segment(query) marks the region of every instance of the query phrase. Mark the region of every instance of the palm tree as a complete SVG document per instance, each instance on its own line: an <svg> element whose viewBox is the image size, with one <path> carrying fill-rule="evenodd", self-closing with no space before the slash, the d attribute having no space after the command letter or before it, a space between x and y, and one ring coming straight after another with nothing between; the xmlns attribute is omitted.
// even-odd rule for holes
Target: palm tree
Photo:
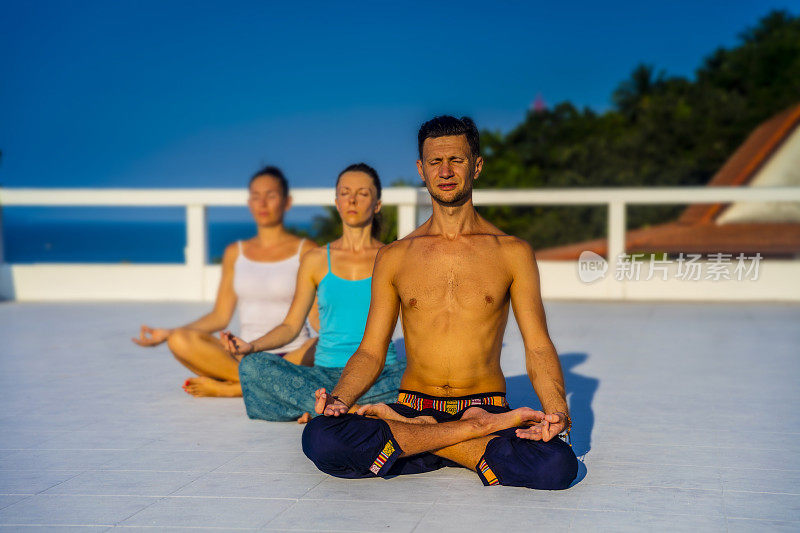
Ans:
<svg viewBox="0 0 800 533"><path fill-rule="evenodd" d="M615 105L620 112L629 117L634 117L639 106L647 101L647 97L665 84L665 75L664 70L655 75L653 66L646 64L640 64L632 72L630 79L623 81L614 92L612 98Z"/></svg>

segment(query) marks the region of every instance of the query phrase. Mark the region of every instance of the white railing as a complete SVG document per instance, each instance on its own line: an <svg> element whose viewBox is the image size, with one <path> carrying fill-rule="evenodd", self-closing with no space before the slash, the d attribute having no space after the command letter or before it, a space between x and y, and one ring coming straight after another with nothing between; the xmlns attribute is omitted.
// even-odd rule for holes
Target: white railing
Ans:
<svg viewBox="0 0 800 533"><path fill-rule="evenodd" d="M247 201L247 191L242 189L23 189L0 189L0 206L50 206L73 207L96 206L145 207L185 207L187 236L185 255L187 268L196 269L203 265L207 256L206 208L222 206L245 206ZM383 189L383 204L398 206L398 234L406 235L415 228L416 207L420 202L420 194L416 189L395 187ZM305 188L291 190L293 206L334 206L334 188ZM2 234L0 234L0 254L2 254Z"/></svg>
<svg viewBox="0 0 800 533"><path fill-rule="evenodd" d="M186 209L187 240L184 265L87 265L65 264L33 265L3 265L4 272L0 272L0 296L22 299L63 299L71 297L93 299L124 299L128 297L144 299L158 294L167 299L209 299L214 293L217 267L206 265L207 239L206 207L215 206L245 206L248 191L241 189L45 189L0 188L0 206L128 206L149 207L180 206ZM474 198L475 205L605 205L608 211L608 258L611 263L625 251L626 209L627 205L645 205L746 202L800 202L800 187L656 187L652 188L597 188L533 190L529 189L475 190ZM384 188L383 203L398 206L398 236L405 236L416 227L420 213L429 212L430 199L426 190L407 187ZM132 273L131 282L136 283L136 272L152 271L151 276L159 274L153 267L173 270L172 279L182 278L179 289L171 290L169 284L155 283L159 292L147 291L113 290L125 272ZM334 189L329 188L292 189L293 205L306 206L334 205ZM555 292L552 297L589 297L626 298L631 292L624 289L624 283L597 284L602 290ZM70 272L75 272L80 267L93 278L104 271L113 274L114 282L99 290L86 287L88 281L78 276L74 290L62 290ZM540 266L543 278L548 271L563 281L565 268L550 264ZM788 299L800 300L799 288ZM800 261L783 261L794 269ZM0 251L2 255L2 231L0 231ZM61 283L55 283L52 277L60 278ZM765 293L765 299L771 299L771 293ZM798 276L790 282L797 285ZM759 299L751 294L747 299ZM39 288L30 284L41 283Z"/></svg>

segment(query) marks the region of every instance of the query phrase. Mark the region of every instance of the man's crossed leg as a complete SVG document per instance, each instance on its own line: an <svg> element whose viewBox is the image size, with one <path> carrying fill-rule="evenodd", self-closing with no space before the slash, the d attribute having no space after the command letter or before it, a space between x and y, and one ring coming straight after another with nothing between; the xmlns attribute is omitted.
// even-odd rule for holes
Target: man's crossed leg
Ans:
<svg viewBox="0 0 800 533"><path fill-rule="evenodd" d="M476 472L485 486L496 484L553 490L567 488L577 475L577 460L570 446L557 437L547 441L530 439L527 427L543 420L544 413L528 408L510 409L499 394L477 395L462 399L436 398L414 393L401 394L400 403L362 407L357 414L315 417L303 432L303 450L319 469L331 475L347 478L382 477L431 471L447 466L464 466Z"/></svg>

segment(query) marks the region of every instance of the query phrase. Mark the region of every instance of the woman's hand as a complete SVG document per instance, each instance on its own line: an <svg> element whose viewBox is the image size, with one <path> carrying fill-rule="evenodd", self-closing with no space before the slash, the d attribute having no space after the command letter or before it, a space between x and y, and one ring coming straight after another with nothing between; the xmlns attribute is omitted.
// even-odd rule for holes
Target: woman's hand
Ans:
<svg viewBox="0 0 800 533"><path fill-rule="evenodd" d="M157 328L151 328L146 325L142 325L140 329L140 334L138 338L134 337L132 341L137 344L144 347L154 347L166 341L172 331L171 329Z"/></svg>
<svg viewBox="0 0 800 533"><path fill-rule="evenodd" d="M220 338L224 348L231 356L238 358L245 356L253 352L254 350L253 344L247 342L242 339L235 336L228 331L224 331L220 333Z"/></svg>

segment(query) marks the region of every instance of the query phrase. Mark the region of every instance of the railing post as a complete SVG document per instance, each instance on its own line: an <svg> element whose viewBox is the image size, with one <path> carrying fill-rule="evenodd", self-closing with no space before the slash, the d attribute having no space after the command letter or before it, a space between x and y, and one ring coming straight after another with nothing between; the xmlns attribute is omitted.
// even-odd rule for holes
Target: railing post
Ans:
<svg viewBox="0 0 800 533"><path fill-rule="evenodd" d="M398 204L398 228L397 226L398 239L402 238L414 231L416 227L417 204L418 204L417 192L415 189L410 191L414 194L409 195L409 200L405 202Z"/></svg>
<svg viewBox="0 0 800 533"><path fill-rule="evenodd" d="M206 205L188 205L186 209L186 241L185 256L186 266L196 285L195 295L198 300L204 299L204 271L207 255L207 244L206 209Z"/></svg>
<svg viewBox="0 0 800 533"><path fill-rule="evenodd" d="M620 255L625 253L626 215L626 205L624 200L611 200L608 205L608 241L607 258L609 266L609 274L613 279L616 273L617 263ZM612 296L617 297L624 298L623 283L618 281L612 284Z"/></svg>

